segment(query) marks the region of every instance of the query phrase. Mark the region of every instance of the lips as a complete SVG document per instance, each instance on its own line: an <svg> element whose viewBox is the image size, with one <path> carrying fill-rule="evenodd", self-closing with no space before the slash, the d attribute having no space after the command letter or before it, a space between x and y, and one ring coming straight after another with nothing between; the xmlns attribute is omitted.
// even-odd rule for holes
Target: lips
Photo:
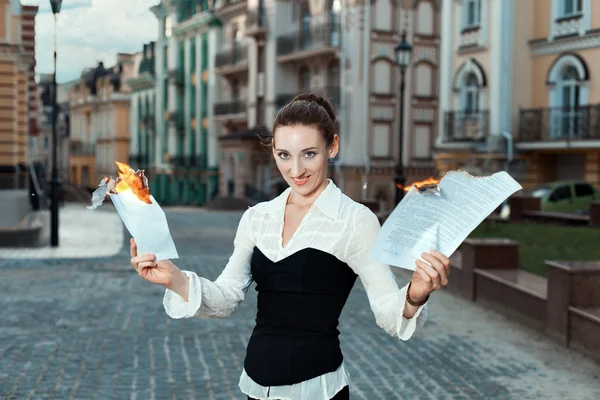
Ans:
<svg viewBox="0 0 600 400"><path fill-rule="evenodd" d="M300 186L301 186L308 182L308 179L311 177L309 176L301 178L291 178L292 181L295 185Z"/></svg>

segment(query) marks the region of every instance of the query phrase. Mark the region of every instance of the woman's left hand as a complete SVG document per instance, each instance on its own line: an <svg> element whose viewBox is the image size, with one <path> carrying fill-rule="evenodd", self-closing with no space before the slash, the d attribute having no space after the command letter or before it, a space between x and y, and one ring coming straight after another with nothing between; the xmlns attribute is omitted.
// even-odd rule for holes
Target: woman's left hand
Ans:
<svg viewBox="0 0 600 400"><path fill-rule="evenodd" d="M426 262L420 259L416 260L416 268L411 280L411 285L409 295L412 301L419 302L425 300L433 291L438 290L448 284L448 279L450 272L450 260L440 252L433 249L430 253L422 253L422 257Z"/></svg>

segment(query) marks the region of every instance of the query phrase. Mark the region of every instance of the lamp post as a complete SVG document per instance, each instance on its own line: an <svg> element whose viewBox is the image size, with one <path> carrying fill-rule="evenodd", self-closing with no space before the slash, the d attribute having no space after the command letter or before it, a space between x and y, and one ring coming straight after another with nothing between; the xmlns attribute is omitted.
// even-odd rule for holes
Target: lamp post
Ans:
<svg viewBox="0 0 600 400"><path fill-rule="evenodd" d="M57 23L57 16L60 12L62 0L50 0L53 16L54 14L54 47L53 60L54 64L53 83L53 107L52 130L52 170L51 193L51 246L56 248L59 244L59 217L58 194L58 186L57 153L57 119L58 115L57 92L56 72L57 68L57 44L56 39Z"/></svg>
<svg viewBox="0 0 600 400"><path fill-rule="evenodd" d="M402 199L404 194L405 175L404 174L403 160L404 112L405 74L406 70L410 64L410 59L412 47L406 40L406 30L403 30L401 41L395 46L396 60L398 67L399 65L401 76L399 94L400 98L399 131L399 144L398 161L395 172L395 179L394 179L396 190L395 201L397 205Z"/></svg>

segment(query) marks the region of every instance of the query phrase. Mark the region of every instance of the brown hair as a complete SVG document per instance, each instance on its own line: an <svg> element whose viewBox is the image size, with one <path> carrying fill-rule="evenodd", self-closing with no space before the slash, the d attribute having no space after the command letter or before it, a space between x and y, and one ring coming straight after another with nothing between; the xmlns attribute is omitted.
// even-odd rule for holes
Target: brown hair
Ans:
<svg viewBox="0 0 600 400"><path fill-rule="evenodd" d="M278 127L287 126L312 126L319 130L325 139L327 148L333 143L334 136L337 132L336 116L334 108L330 102L321 96L311 93L304 93L297 96L280 110L276 116L272 130L273 135ZM274 135L267 139L272 144L274 139Z"/></svg>

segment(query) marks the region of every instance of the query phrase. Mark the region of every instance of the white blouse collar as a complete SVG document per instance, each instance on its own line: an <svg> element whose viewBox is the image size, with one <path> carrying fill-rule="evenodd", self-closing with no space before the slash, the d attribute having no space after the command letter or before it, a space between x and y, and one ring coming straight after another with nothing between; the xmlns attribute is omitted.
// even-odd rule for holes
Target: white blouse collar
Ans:
<svg viewBox="0 0 600 400"><path fill-rule="evenodd" d="M329 218L334 220L338 217L342 196L341 190L335 185L331 179L327 179L329 183L314 202L313 206L317 208L325 215ZM291 192L291 188L288 187L283 193L271 201L260 203L253 207L255 211L272 216L274 218L281 223L283 223L286 203Z"/></svg>

